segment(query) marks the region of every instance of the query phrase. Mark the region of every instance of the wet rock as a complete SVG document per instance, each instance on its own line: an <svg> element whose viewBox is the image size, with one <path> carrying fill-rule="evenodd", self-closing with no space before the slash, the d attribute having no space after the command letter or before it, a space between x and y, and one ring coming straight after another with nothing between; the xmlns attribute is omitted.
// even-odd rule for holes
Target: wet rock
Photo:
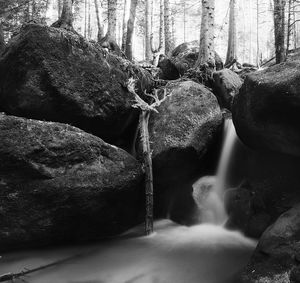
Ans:
<svg viewBox="0 0 300 283"><path fill-rule="evenodd" d="M239 76L234 72L228 69L224 69L213 73L214 85L214 92L216 95L221 106L231 110L231 106L233 98L238 94L239 90L242 85L243 82Z"/></svg>
<svg viewBox="0 0 300 283"><path fill-rule="evenodd" d="M206 175L207 171L215 169L218 152L215 148L221 131L223 119L216 97L204 86L191 81L181 81L177 82L170 82L167 86L168 99L158 108L159 113L151 116L149 127L150 129L150 139L153 151L153 156L155 196L157 206L156 211L161 216L170 215L171 219L181 223L188 224L198 220L194 219L195 213L197 206L192 196L193 189L192 185L201 174ZM205 162L206 169L202 168Z"/></svg>
<svg viewBox="0 0 300 283"><path fill-rule="evenodd" d="M106 143L102 140L77 128L64 124L26 119L0 114L0 188L1 192L0 201L0 242L1 250L15 248L51 244L56 243L82 241L115 235L137 223L141 206L141 190L143 178L143 173L140 165L134 158L124 151Z"/></svg>
<svg viewBox="0 0 300 283"><path fill-rule="evenodd" d="M108 142L126 147L123 143L131 134L133 121L137 120L137 111L132 108L133 100L133 95L128 92L126 85L128 78L132 77L137 79L137 88L140 93L151 86L151 76L148 72L124 59L108 53L96 43L86 41L83 37L71 32L61 29L34 24L27 24L19 34L12 39L0 61L0 110L13 115L41 120L56 121L71 124L100 137Z"/></svg>
<svg viewBox="0 0 300 283"><path fill-rule="evenodd" d="M238 95L235 96L232 109L233 113L233 119L238 135L245 144L254 149L274 151L300 156L300 97L299 92L300 84L299 61L290 61L269 68L265 70L253 73L246 77L245 81Z"/></svg>
<svg viewBox="0 0 300 283"><path fill-rule="evenodd" d="M239 282L244 283L280 283L299 282L299 262L297 262L296 257L300 250L299 240L300 228L300 206L299 204L280 216L276 222L265 231L260 240L251 261L242 273Z"/></svg>
<svg viewBox="0 0 300 283"><path fill-rule="evenodd" d="M229 215L229 219L228 226L242 231L247 235L252 237L259 238L267 227L273 223L283 213L288 210L300 201L299 185L300 181L299 169L300 163L300 158L295 156L273 152L263 151L255 151L247 147L238 140L237 140L231 155L230 162L227 166L227 188L234 188L226 191L225 196L227 211Z"/></svg>

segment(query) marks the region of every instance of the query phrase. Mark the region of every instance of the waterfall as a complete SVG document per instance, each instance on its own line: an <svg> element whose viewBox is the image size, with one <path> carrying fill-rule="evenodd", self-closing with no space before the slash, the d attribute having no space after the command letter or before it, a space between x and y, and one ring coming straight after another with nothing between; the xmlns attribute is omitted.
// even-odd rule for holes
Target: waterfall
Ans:
<svg viewBox="0 0 300 283"><path fill-rule="evenodd" d="M216 176L208 176L200 178L193 186L193 195L201 211L200 221L205 223L224 224L227 219L225 208L224 199L224 193L227 188L227 182L229 171L230 163L237 140L238 140L234 126L231 119L226 119L224 123L223 141L221 153L218 165L217 172Z"/></svg>
<svg viewBox="0 0 300 283"><path fill-rule="evenodd" d="M228 188L227 181L231 173L229 166L234 153L237 137L231 120L226 120L224 127L224 135L222 149L216 176L206 176L197 181L194 185L194 197L202 211L201 224L189 227L181 226L169 220L161 220L154 223L155 233L147 237L140 237L143 225L132 229L117 239L87 246L61 247L30 251L25 251L3 254L0 258L0 274L19 271L25 268L32 268L67 258L71 259L56 266L30 274L26 277L26 281L32 283L62 283L71 282L75 283L92 282L115 283L161 283L165 282L180 283L232 283L235 276L248 261L256 245L255 241L248 239L236 231L230 231L219 224L225 223L226 217L223 200L224 190Z"/></svg>

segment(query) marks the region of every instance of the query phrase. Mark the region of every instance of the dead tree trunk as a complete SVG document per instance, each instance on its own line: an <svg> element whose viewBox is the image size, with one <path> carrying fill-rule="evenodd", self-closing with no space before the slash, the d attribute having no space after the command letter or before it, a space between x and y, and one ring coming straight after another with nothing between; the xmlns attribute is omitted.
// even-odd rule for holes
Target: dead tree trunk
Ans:
<svg viewBox="0 0 300 283"><path fill-rule="evenodd" d="M132 43L134 30L134 25L136 16L136 12L137 4L138 0L131 0L130 13L127 25L127 32L126 43L125 54L128 59L132 61L133 57Z"/></svg>
<svg viewBox="0 0 300 283"><path fill-rule="evenodd" d="M228 43L226 60L225 65L231 62L235 59L237 60L237 36L236 23L237 9L236 0L230 0L230 5L229 22L228 39Z"/></svg>
<svg viewBox="0 0 300 283"><path fill-rule="evenodd" d="M198 68L206 64L210 69L215 69L215 61L214 56L215 58L214 41L214 24L215 4L215 0L202 0L202 16L200 36L200 47L198 59L196 63L195 67Z"/></svg>
<svg viewBox="0 0 300 283"><path fill-rule="evenodd" d="M75 0L64 0L63 3L62 13L60 19L52 25L52 26L69 30L74 31L73 26L73 15L72 11L73 1Z"/></svg>
<svg viewBox="0 0 300 283"><path fill-rule="evenodd" d="M152 234L153 230L153 179L152 162L150 145L149 138L149 133L148 126L150 114L150 111L142 110L140 117L140 132L143 152L143 156L145 172L145 186L146 206L145 227L145 231L146 235Z"/></svg>
<svg viewBox="0 0 300 283"><path fill-rule="evenodd" d="M117 17L117 0L109 0L108 3L108 22L107 37L112 40L116 42L116 35Z"/></svg>
<svg viewBox="0 0 300 283"><path fill-rule="evenodd" d="M99 8L98 0L94 0L95 9L96 13L97 23L98 30L97 37L98 43L103 38L104 34L103 26L102 25L101 18L100 14L101 12Z"/></svg>
<svg viewBox="0 0 300 283"><path fill-rule="evenodd" d="M284 0L274 0L274 24L275 42L275 46L276 62L277 64L282 62L285 61L285 7L286 1Z"/></svg>
<svg viewBox="0 0 300 283"><path fill-rule="evenodd" d="M161 100L158 96L157 89L154 94L145 94L152 98L154 102L151 104L149 104L142 99L138 95L135 91L135 82L132 78L128 82L128 89L135 97L135 104L132 106L141 110L139 123L141 140L142 144L143 152L143 159L145 171L145 187L146 203L145 226L145 234L148 235L153 232L153 180L152 161L150 144L149 137L148 124L151 111L158 113L157 109L161 104L167 97L167 92L165 88L164 94Z"/></svg>

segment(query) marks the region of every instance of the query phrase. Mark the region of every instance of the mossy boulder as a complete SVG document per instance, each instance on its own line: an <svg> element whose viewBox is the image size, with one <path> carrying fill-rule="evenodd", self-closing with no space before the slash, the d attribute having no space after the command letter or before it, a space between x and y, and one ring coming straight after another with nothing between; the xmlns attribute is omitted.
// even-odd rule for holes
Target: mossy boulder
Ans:
<svg viewBox="0 0 300 283"><path fill-rule="evenodd" d="M290 61L274 66L262 71L255 72L247 76L240 90L238 95L235 96L232 109L233 113L233 120L239 137L245 144L254 149L280 152L293 155L300 156L300 70L299 72L300 61Z"/></svg>
<svg viewBox="0 0 300 283"><path fill-rule="evenodd" d="M138 222L142 204L142 192L143 172L139 163L131 156L123 150L108 144L99 138L68 125L52 122L46 122L15 117L0 114L0 188L1 192L0 201L0 242L1 250L27 246L46 245L56 243L82 241L115 235L134 225Z"/></svg>
<svg viewBox="0 0 300 283"><path fill-rule="evenodd" d="M257 248L250 262L241 274L239 282L242 283L294 283L299 282L299 273L300 247L299 243L300 225L300 206L299 204L280 216L276 222L266 230L259 241Z"/></svg>
<svg viewBox="0 0 300 283"><path fill-rule="evenodd" d="M190 81L178 81L176 82L169 82L166 86L168 97L161 105L158 109L159 113L151 116L149 125L150 131L150 140L153 151L154 181L156 203L158 207L156 211L162 216L170 215L172 219L178 222L188 224L198 220L197 211L197 206L192 195L193 190L192 186L198 177L207 173L212 168L214 168L218 153L217 148L219 134L221 133L223 119L221 111L216 98L206 87L197 83Z"/></svg>
<svg viewBox="0 0 300 283"><path fill-rule="evenodd" d="M185 74L189 69L194 68L196 62L198 58L199 52L199 41L196 40L191 42L183 43L176 47L171 53L170 58L165 58L160 61L158 66L161 70L160 77L161 79L170 80L175 80L185 75ZM219 55L215 51L215 58L216 70L220 70L223 69L223 64L222 60Z"/></svg>
<svg viewBox="0 0 300 283"><path fill-rule="evenodd" d="M189 69L194 67L199 55L199 47L200 45L198 40L194 40L194 41L183 43L176 47L172 52L172 60L175 65L179 71L180 75L184 75L185 72ZM219 55L215 51L215 58L216 70L220 70L223 69L223 64L222 60Z"/></svg>
<svg viewBox="0 0 300 283"><path fill-rule="evenodd" d="M142 93L152 87L152 78L150 73L122 58L108 53L95 42L89 42L77 34L61 29L35 24L27 24L21 30L9 43L0 61L0 110L12 115L36 119L61 122L71 124L100 137L108 142L125 147L124 143L132 133L132 124L139 114L132 107L134 97L127 89L127 80L131 77L136 78L138 92Z"/></svg>

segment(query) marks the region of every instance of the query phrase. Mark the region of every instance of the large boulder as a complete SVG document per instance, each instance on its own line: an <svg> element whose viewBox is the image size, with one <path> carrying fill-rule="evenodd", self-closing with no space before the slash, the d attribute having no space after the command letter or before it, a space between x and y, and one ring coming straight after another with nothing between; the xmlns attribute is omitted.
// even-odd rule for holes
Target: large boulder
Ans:
<svg viewBox="0 0 300 283"><path fill-rule="evenodd" d="M110 143L125 146L121 143L135 130L131 128L134 119L138 117L138 112L132 108L134 96L127 90L127 80L131 77L136 78L138 91L141 93L152 85L151 75L147 72L124 59L108 53L95 42L89 42L77 34L61 29L34 24L29 24L24 26L18 35L14 37L8 45L0 61L0 110L13 115L42 120L56 121L71 124L100 137Z"/></svg>
<svg viewBox="0 0 300 283"><path fill-rule="evenodd" d="M180 74L181 75L182 75L189 69L194 67L199 55L199 47L200 45L198 40L194 40L194 41L183 43L176 47L172 52L172 60L177 68ZM216 69L217 71L223 69L223 64L222 60L219 55L215 51L215 59Z"/></svg>
<svg viewBox="0 0 300 283"><path fill-rule="evenodd" d="M277 221L265 231L260 240L251 261L241 274L239 282L242 283L294 283L299 282L300 276L300 270L299 266L300 258L300 246L299 242L300 226L300 205L298 204L287 212L281 215Z"/></svg>
<svg viewBox="0 0 300 283"><path fill-rule="evenodd" d="M245 144L255 149L276 151L293 155L300 156L300 81L300 70L299 72L300 61L290 61L269 68L265 70L253 73L246 77L245 81L238 95L235 96L233 104L233 119L238 135Z"/></svg>
<svg viewBox="0 0 300 283"><path fill-rule="evenodd" d="M218 143L218 138L221 131L223 119L221 111L216 98L206 87L191 81L179 81L175 82L170 82L166 85L168 97L158 109L159 113L151 116L149 127L150 129L150 139L153 150L153 156L155 197L157 206L156 211L161 216L165 216L169 215L172 219L178 222L188 224L198 220L197 211L197 206L192 196L193 190L192 186L196 179L202 175L212 174L217 158L218 152L215 148Z"/></svg>
<svg viewBox="0 0 300 283"><path fill-rule="evenodd" d="M243 83L242 79L234 72L229 69L222 69L224 70L217 71L213 73L214 84L214 92L216 95L221 106L231 110L231 106L233 99L238 93Z"/></svg>
<svg viewBox="0 0 300 283"><path fill-rule="evenodd" d="M1 250L26 246L41 245L64 242L81 241L114 235L121 232L137 223L142 201L141 191L143 179L143 174L140 164L131 156L123 150L108 144L102 140L77 128L64 124L26 119L0 114L0 188L1 192L0 201L0 244Z"/></svg>
<svg viewBox="0 0 300 283"><path fill-rule="evenodd" d="M161 70L160 77L161 79L170 80L175 80L179 78L185 74L189 69L194 68L196 62L198 58L199 52L199 41L196 40L191 42L183 43L176 47L171 53L170 58L165 57L160 60L158 66ZM223 64L222 60L219 55L215 51L215 56L216 70L220 70L223 69Z"/></svg>

